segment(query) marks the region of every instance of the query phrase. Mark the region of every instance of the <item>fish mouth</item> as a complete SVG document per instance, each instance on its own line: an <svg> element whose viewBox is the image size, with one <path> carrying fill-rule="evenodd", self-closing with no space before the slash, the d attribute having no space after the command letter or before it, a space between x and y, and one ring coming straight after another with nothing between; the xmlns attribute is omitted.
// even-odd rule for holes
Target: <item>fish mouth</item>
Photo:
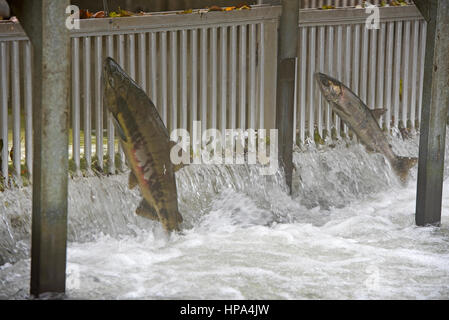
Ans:
<svg viewBox="0 0 449 320"><path fill-rule="evenodd" d="M332 83L331 79L326 75L320 72L318 72L314 74L315 81L316 80L322 87L326 88L330 87L330 86Z"/></svg>

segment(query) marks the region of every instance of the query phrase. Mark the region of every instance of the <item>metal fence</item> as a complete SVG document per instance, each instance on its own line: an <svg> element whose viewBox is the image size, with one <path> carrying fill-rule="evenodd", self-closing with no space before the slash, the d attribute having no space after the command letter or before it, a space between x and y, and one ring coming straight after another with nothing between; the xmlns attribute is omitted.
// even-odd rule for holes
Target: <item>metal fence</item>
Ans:
<svg viewBox="0 0 449 320"><path fill-rule="evenodd" d="M315 138L317 133L323 138L333 133L338 137L348 133L348 129L331 110L327 102L323 101L312 75L319 71L335 77L352 89L371 108L386 108L387 112L382 118L380 124L387 129L403 127L415 129L420 123L426 34L426 24L415 5L401 7L392 7L380 8L380 29L369 29L364 26L368 15L364 9L345 8L332 10L301 10L299 22L297 86L295 109L295 142L302 143L308 137Z"/></svg>
<svg viewBox="0 0 449 320"><path fill-rule="evenodd" d="M202 128L273 128L275 124L275 98L277 58L277 29L281 7L260 5L249 10L185 14L173 12L114 19L90 19L81 21L80 29L72 31L72 81L70 149L69 153L75 170L90 169L94 162L101 170L105 159L110 173L124 163L124 158L117 145L111 119L101 102L101 65L104 57L112 55L152 98L168 128L185 128L191 131L192 121L202 120ZM321 71L339 78L356 92L371 108L385 106L389 111L380 123L387 128L403 125L415 128L420 121L426 26L417 9L413 6L380 8L381 25L379 30L367 30L364 25L367 15L364 9L344 8L332 10L302 9L300 13L297 80L294 126L296 144L317 133L322 137L334 130L338 137L348 132L321 98L313 80L313 72ZM32 167L31 76L31 46L19 23L1 22L0 27L0 137L3 141L1 173L7 180L11 173L19 179L24 170L31 174ZM118 150L119 162L114 162Z"/></svg>
<svg viewBox="0 0 449 320"><path fill-rule="evenodd" d="M93 163L102 170L106 155L109 173L116 172L115 154L119 151L120 167L124 162L124 156L116 142L112 120L102 104L101 89L102 60L107 56L114 57L151 97L169 131L175 128L191 129L194 120L202 121L202 130L209 128L273 128L275 123L275 81L277 53L277 28L281 7L255 6L251 10L182 14L178 12L151 14L125 18L80 20L80 29L72 31L72 84L70 148L69 153L76 171L82 168L90 169ZM2 175L7 178L11 172L8 167L9 153L13 148L12 174L20 180L21 160L25 162L27 171L31 173L32 154L31 149L31 54L29 42L20 25L8 22L0 24L1 117L1 129L4 146L2 152Z"/></svg>
<svg viewBox="0 0 449 320"><path fill-rule="evenodd" d="M0 173L8 180L10 159L14 169L14 173L19 181L22 173L31 174L32 170L32 93L31 71L32 67L32 50L29 42L20 25L12 23L0 23L0 127L1 169Z"/></svg>

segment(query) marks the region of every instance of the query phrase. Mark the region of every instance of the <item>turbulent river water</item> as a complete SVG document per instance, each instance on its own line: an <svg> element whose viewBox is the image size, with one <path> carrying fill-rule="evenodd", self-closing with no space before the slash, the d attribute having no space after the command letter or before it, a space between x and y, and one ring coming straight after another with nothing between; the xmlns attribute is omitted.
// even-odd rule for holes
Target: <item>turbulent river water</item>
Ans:
<svg viewBox="0 0 449 320"><path fill-rule="evenodd" d="M310 147L294 152L295 171L293 181L293 197L286 194L282 175L260 176L257 167L244 165L226 166L191 165L177 173L178 197L180 210L184 218L183 231L168 238L158 224L138 217L133 213L140 199L138 190L128 190L126 175L73 179L69 186L69 233L67 275L67 299L363 299L368 298L405 299L448 299L449 293L449 180L444 181L442 227L415 227L414 220L416 189L416 168L412 170L407 187L402 187L381 155L369 153L360 145L341 142L324 148ZM31 188L0 193L0 299L28 299L30 266L29 252L30 240ZM408 141L392 137L391 142L397 154L417 156L419 140L416 136Z"/></svg>

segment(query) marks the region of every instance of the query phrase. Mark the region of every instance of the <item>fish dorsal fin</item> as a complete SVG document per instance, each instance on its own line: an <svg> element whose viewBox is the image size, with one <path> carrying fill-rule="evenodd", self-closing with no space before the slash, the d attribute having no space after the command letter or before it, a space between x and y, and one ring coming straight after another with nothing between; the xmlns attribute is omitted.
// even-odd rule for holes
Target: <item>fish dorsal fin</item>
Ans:
<svg viewBox="0 0 449 320"><path fill-rule="evenodd" d="M379 108L371 110L370 110L373 116L376 120L380 120L383 114L384 115L386 113L387 109L383 108Z"/></svg>
<svg viewBox="0 0 449 320"><path fill-rule="evenodd" d="M159 218L156 209L152 206L144 199L143 198L136 210L136 214L140 216L151 220L158 221L159 221Z"/></svg>
<svg viewBox="0 0 449 320"><path fill-rule="evenodd" d="M137 186L138 182L137 178L133 172L131 170L129 177L128 183L129 189L132 189Z"/></svg>

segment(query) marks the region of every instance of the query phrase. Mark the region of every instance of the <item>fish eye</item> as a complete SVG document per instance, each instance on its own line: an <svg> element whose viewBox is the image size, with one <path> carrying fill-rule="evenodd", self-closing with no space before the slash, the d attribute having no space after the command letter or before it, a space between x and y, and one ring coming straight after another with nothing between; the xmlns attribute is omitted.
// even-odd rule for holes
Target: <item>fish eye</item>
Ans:
<svg viewBox="0 0 449 320"><path fill-rule="evenodd" d="M332 85L332 91L337 94L340 94L341 93L341 89L339 85Z"/></svg>
<svg viewBox="0 0 449 320"><path fill-rule="evenodd" d="M109 81L110 86L113 88L115 88L115 82L113 77L109 77L108 81Z"/></svg>

